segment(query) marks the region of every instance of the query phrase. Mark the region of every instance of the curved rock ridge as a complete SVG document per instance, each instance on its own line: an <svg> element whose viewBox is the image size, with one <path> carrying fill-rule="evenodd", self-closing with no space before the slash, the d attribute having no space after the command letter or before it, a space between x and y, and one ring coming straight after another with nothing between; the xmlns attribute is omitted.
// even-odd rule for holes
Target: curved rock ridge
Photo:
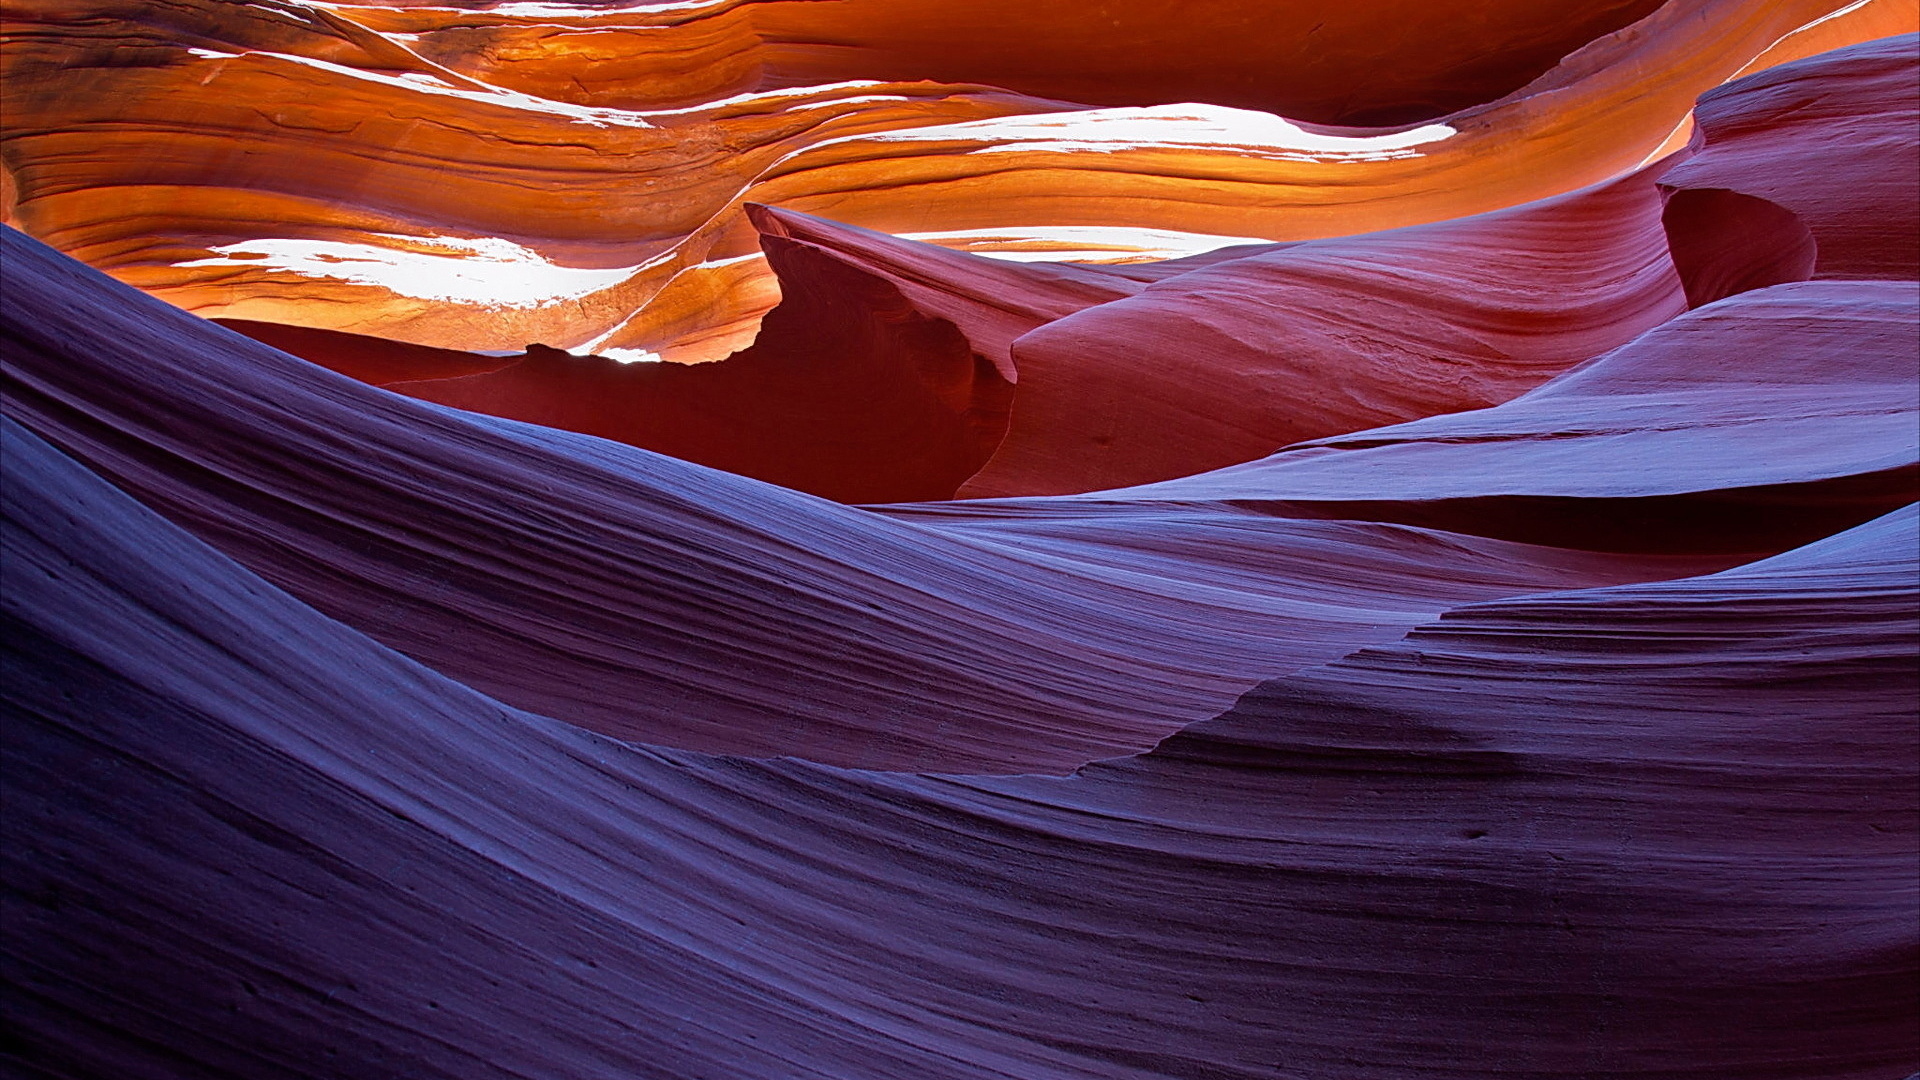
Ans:
<svg viewBox="0 0 1920 1080"><path fill-rule="evenodd" d="M766 250L786 285L781 305L768 315L754 345L718 364L624 363L536 347L524 358L497 370L433 380L389 383L390 389L426 400L599 436L849 503L946 499L982 465L1004 434L1013 383L948 320L926 314L889 280L851 267L814 247L770 235Z"/></svg>
<svg viewBox="0 0 1920 1080"><path fill-rule="evenodd" d="M1061 318L1020 337L1011 349L1021 378L1006 437L991 460L959 492L964 497L1069 493L1165 479L1246 461L1296 441L1501 402L1680 313L1686 297L1670 260L1652 173L1642 173L1587 192L1479 217L1365 236L1310 242L1220 263L1153 284L1137 295Z"/></svg>
<svg viewBox="0 0 1920 1080"><path fill-rule="evenodd" d="M535 346L515 357L429 349L371 337L241 320L215 321L334 370L425 400L612 439L852 504L947 499L987 464L1007 433L1009 408L1020 378L1011 346L1029 331L1086 308L1131 296L1155 281L1288 245L1239 246L1197 256L1128 267L1006 262L756 204L747 208L784 290L781 302L764 322L754 344L716 365L638 363Z"/></svg>
<svg viewBox="0 0 1920 1080"><path fill-rule="evenodd" d="M1677 193L1725 191L1776 203L1804 222L1816 248L1812 277L1842 279L1920 280L1920 34L1909 34L1842 49L1769 70L1708 92L1695 109L1706 147L1665 175L1661 183Z"/></svg>
<svg viewBox="0 0 1920 1080"><path fill-rule="evenodd" d="M1920 287L1906 282L1798 282L1742 293L1676 318L1504 405L1306 442L1256 462L1156 484L1081 496L1099 500L1264 504L1270 511L1440 523L1477 521L1493 534L1546 538L1573 527L1591 544L1644 549L1739 537L1741 524L1811 530L1814 538L1848 516L1862 520L1914 499L1920 448L1920 335ZM1610 526L1590 518L1605 504L1616 519ZM1693 499L1694 509L1665 518L1647 509L1677 510ZM1572 526L1557 523L1562 511L1576 515ZM1630 501L1666 499L1635 510Z"/></svg>
<svg viewBox="0 0 1920 1080"><path fill-rule="evenodd" d="M397 383L451 378L494 371L516 362L515 354L503 351L497 354L432 348L379 337L284 324L237 319L216 319L211 321L268 345L372 385L387 386Z"/></svg>
<svg viewBox="0 0 1920 1080"><path fill-rule="evenodd" d="M876 767L961 771L1059 770L1145 744L1219 709L1263 675L1331 658L1469 598L1694 572L1725 557L1640 558L1521 546L1365 524L1279 521L1237 511L1092 515L1084 541L1039 546L883 517L628 447L436 408L342 378L177 311L8 232L9 287L4 298L6 413L323 612L497 698L617 736L673 745ZM1129 546L1159 554L1115 557Z"/></svg>
<svg viewBox="0 0 1920 1080"><path fill-rule="evenodd" d="M500 705L329 620L180 531L7 421L5 612L8 680L5 995L19 1037L8 1054L54 1074L415 1077L768 1075L1022 1077L1484 1076L1489 1060L1534 1077L1761 1072L1781 1078L1883 1077L1913 1062L1917 762L1911 744L1920 571L1912 507L1833 539L1738 571L1659 584L1562 592L1455 609L1395 644L1263 684L1227 712L1140 754L1056 778L914 777L627 746Z"/></svg>
<svg viewBox="0 0 1920 1080"><path fill-rule="evenodd" d="M770 263L782 280L782 302L767 316L753 345L719 364L687 366L570 356L548 349L509 366L425 382L388 381L390 389L426 400L609 438L845 502L892 502L949 498L982 467L1003 439L1018 376L1010 351L1014 338L1057 317L1140 291L1143 282L1076 266L1005 263L765 207L750 207ZM293 350L351 374L350 368L298 347Z"/></svg>
<svg viewBox="0 0 1920 1080"><path fill-rule="evenodd" d="M83 5L24 2L12 7L6 60L11 121L0 154L9 182L8 220L67 252L199 314L370 334L451 349L513 350L529 343L696 361L719 359L748 345L777 292L742 207L757 201L885 230L966 240L986 231L1018 249L1056 229L1123 230L1112 256L1155 250L1168 234L1206 245L1353 234L1486 212L1600 183L1670 149L1695 97L1740 71L1794 57L1800 40L1825 47L1915 28L1911 0L1701 0L1668 4L1582 46L1512 93L1392 128L1327 128L1217 103L1164 103L1100 108L983 85L1004 63L961 82L912 81L950 65L909 61L917 75L895 80L887 47L855 44L889 20L794 39L792 25L742 55L729 43L743 19L848 19L849 5L743 4L582 12L569 6L393 11L268 0L246 6L187 0L162 7L92 0ZM1308 38L1260 38L1316 59L1288 67L1303 74L1342 56L1371 73L1419 70L1444 54L1397 11L1395 34L1361 34L1374 18L1334 6ZM1592 21L1562 19L1545 39L1525 5L1425 8L1420 18L1477 19L1475 55L1511 74L1647 4L1593 8ZM656 103L605 104L582 83L570 91L546 75L514 81L541 54L549 71L603 65L610 85L634 68L700 74ZM877 61L874 71L794 86L779 61L804 39L806 56ZM1139 26L1166 18L1138 7L1111 31L1113 47L1140 52ZM962 9L945 4L892 24L913 41ZM1222 4L1206 34L1272 12ZM1380 112L1346 87L1344 115ZM1024 46L990 50L1013 59L1049 39L1027 31ZM1263 66L1263 86L1295 81ZM1323 33L1354 34L1337 50Z"/></svg>
<svg viewBox="0 0 1920 1080"><path fill-rule="evenodd" d="M1817 242L1802 218L1774 202L1723 188L1680 188L1668 192L1661 215L1671 258L1691 306L1699 307L1744 291L1813 278L1817 258Z"/></svg>

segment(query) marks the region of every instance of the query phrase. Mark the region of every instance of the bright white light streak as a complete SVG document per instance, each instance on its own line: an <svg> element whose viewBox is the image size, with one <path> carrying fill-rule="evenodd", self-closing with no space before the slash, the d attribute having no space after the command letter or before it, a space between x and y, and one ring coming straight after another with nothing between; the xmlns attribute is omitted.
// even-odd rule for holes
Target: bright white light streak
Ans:
<svg viewBox="0 0 1920 1080"><path fill-rule="evenodd" d="M680 13L727 6L724 2L712 0L683 0L683 2L641 3L609 8L594 8L579 5L531 2L508 3L489 9L487 14L519 18L588 18L601 15L639 15L669 13Z"/></svg>
<svg viewBox="0 0 1920 1080"><path fill-rule="evenodd" d="M1141 227L1071 226L1021 226L1013 227L902 234L907 239L928 242L990 258L1024 262L1055 261L1074 262L1154 261L1185 257L1232 246L1272 243L1265 238L1192 233Z"/></svg>
<svg viewBox="0 0 1920 1080"><path fill-rule="evenodd" d="M1868 5L1874 0L1854 0L1856 1L1826 15L1819 17L1797 29L1794 33L1803 32L1826 22L1846 16Z"/></svg>
<svg viewBox="0 0 1920 1080"><path fill-rule="evenodd" d="M289 272L305 277L378 287L410 298L507 308L537 308L583 297L619 283L643 267L577 268L556 265L530 249L502 239L413 238L395 236L394 240L413 248L427 247L440 250L406 250L369 244L284 238L263 238L213 247L216 257L180 263L181 267L255 268Z"/></svg>
<svg viewBox="0 0 1920 1080"><path fill-rule="evenodd" d="M643 349L616 349L600 349L596 355L624 364L639 363L655 363L662 362L662 357L657 353ZM576 350L576 355L587 355L590 351Z"/></svg>
<svg viewBox="0 0 1920 1080"><path fill-rule="evenodd" d="M872 133L827 142L866 140L885 142L974 142L982 144L976 152L1113 152L1139 148L1194 149L1232 149L1260 156L1302 160L1365 161L1420 156L1418 149L1457 135L1456 129L1444 124L1430 124L1404 131L1373 135L1344 135L1313 132L1274 114L1202 104L1182 104L1139 108L1121 108L1024 115Z"/></svg>
<svg viewBox="0 0 1920 1080"><path fill-rule="evenodd" d="M324 70L350 79L383 84L416 92L456 98L480 104L563 117L574 123L597 127L619 126L645 129L654 127L637 112L575 105L495 87L484 90L471 90L453 86L428 73L410 72L394 75L354 68L314 58L276 52L258 51L251 54Z"/></svg>

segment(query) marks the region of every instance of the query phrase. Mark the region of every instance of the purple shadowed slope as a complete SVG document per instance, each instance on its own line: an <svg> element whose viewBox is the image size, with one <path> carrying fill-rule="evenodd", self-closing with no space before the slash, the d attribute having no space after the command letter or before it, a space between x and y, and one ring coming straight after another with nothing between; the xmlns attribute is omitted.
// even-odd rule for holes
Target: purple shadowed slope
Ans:
<svg viewBox="0 0 1920 1080"><path fill-rule="evenodd" d="M1466 606L1388 646L1270 683L1146 755L1089 766L1068 779L914 777L632 748L496 704L313 612L7 425L7 1004L16 1058L54 1075L459 1077L806 1076L1482 1076L1490 1059L1526 1076L1885 1077L1914 1060L1916 769L1908 710L1916 691L1916 559L1912 508L1787 556L1721 575Z"/></svg>
<svg viewBox="0 0 1920 1080"><path fill-rule="evenodd" d="M615 735L715 751L802 756L843 765L959 771L1064 771L1094 758L1146 747L1183 724L1216 713L1258 680L1395 636L1453 603L1552 588L1667 577L1728 565L1725 555L1620 556L1415 533L1390 525L1279 520L1224 508L1133 516L1098 512L1086 540L1033 551L1019 536L989 537L896 520L612 443L434 407L354 382L182 313L9 232L10 287L0 303L6 339L6 413L318 609L498 699Z"/></svg>

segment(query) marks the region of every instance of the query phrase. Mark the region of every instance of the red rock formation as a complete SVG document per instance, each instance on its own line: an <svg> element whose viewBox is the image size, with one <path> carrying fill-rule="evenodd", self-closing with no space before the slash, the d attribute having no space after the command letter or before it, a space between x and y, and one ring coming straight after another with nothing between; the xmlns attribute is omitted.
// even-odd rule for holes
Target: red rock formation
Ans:
<svg viewBox="0 0 1920 1080"><path fill-rule="evenodd" d="M621 364L599 357L573 358L549 349L502 370L428 383L392 383L392 389L428 400L605 437L846 502L882 502L948 498L985 463L1003 437L1017 376L1009 349L1015 337L1056 317L1140 290L1133 279L1079 268L999 262L765 208L753 210L769 259L783 283L783 302L765 321L754 345L721 363L707 365Z"/></svg>
<svg viewBox="0 0 1920 1080"><path fill-rule="evenodd" d="M1804 220L1776 203L1723 188L1682 188L1668 194L1662 218L1673 263L1684 285L1689 305L1699 307L1746 290L1811 279L1815 270L1817 245Z"/></svg>
<svg viewBox="0 0 1920 1080"><path fill-rule="evenodd" d="M812 247L770 236L767 253L787 284L783 304L767 317L757 343L723 363L691 366L657 363L622 364L600 357L579 358L545 347L493 372L422 382L396 382L390 388L423 399L609 438L848 503L948 498L985 460L1004 432L1013 386L949 321L923 314L891 283L840 262Z"/></svg>
<svg viewBox="0 0 1920 1080"><path fill-rule="evenodd" d="M1630 343L1504 405L1307 442L1257 462L1093 498L1262 503L1284 512L1397 520L1520 538L1644 551L1719 542L1801 543L1912 501L1917 496L1915 423L1920 417L1912 375L1920 366L1920 293L1903 282L1807 282L1743 293L1670 321Z"/></svg>
<svg viewBox="0 0 1920 1080"><path fill-rule="evenodd" d="M1644 174L1586 193L1476 218L1354 238L1313 242L1227 262L1154 284L1138 295L1053 322L1017 340L1013 352L1021 380L1007 439L960 493L967 497L1074 492L1165 479L1249 460L1293 442L1410 418L1498 403L1683 311L1682 289L1669 260L1652 178Z"/></svg>
<svg viewBox="0 0 1920 1080"><path fill-rule="evenodd" d="M417 380L452 378L497 370L514 362L512 355L493 355L432 348L377 337L282 324L233 319L221 319L213 321L266 344L376 386Z"/></svg>
<svg viewBox="0 0 1920 1080"><path fill-rule="evenodd" d="M1723 190L1773 202L1799 217L1816 242L1815 277L1920 280L1920 44L1910 35L1853 47L1766 71L1705 94L1696 110L1706 148L1673 170L1661 182L1678 192Z"/></svg>

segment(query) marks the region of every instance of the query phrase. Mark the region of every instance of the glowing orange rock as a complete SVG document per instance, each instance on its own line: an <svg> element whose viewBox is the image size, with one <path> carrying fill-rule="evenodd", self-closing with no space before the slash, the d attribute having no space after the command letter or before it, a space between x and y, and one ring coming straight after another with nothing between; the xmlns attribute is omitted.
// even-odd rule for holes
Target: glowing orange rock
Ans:
<svg viewBox="0 0 1920 1080"><path fill-rule="evenodd" d="M1035 11L988 31L972 7L915 4L872 19L866 5L770 4L579 11L331 8L274 0L234 6L191 0L162 9L115 0L74 4L24 0L9 9L8 219L70 253L200 314L373 334L452 349L513 349L530 342L700 362L744 348L778 296L741 208L750 200L964 246L967 234L1095 228L1277 241L1351 234L1489 211L1607 180L1671 145L1695 97L1744 67L1792 55L1796 42L1880 34L1914 17L1908 0L1874 0L1836 17L1833 0L1711 0L1669 5L1579 48L1526 86L1514 87L1580 38L1630 19L1647 4L1607 4L1573 20L1508 3L1461 35L1454 7L1218 8L1205 21L1122 7L1094 34L1087 14ZM1396 129L1328 129L1213 104L1087 109L981 85L896 82L979 62L969 81L1034 69L1088 90L1084 102L1151 101L1163 93L1279 108L1321 120L1429 116L1430 123ZM1033 56L1070 31L1077 60L1035 65ZM1123 88L1097 93L1095 72L1128 71ZM1334 72L1366 73L1331 97L1321 80ZM1231 46L1245 62L1195 64ZM1463 47L1479 58L1444 84ZM1272 28L1264 39L1236 31L1250 18Z"/></svg>

